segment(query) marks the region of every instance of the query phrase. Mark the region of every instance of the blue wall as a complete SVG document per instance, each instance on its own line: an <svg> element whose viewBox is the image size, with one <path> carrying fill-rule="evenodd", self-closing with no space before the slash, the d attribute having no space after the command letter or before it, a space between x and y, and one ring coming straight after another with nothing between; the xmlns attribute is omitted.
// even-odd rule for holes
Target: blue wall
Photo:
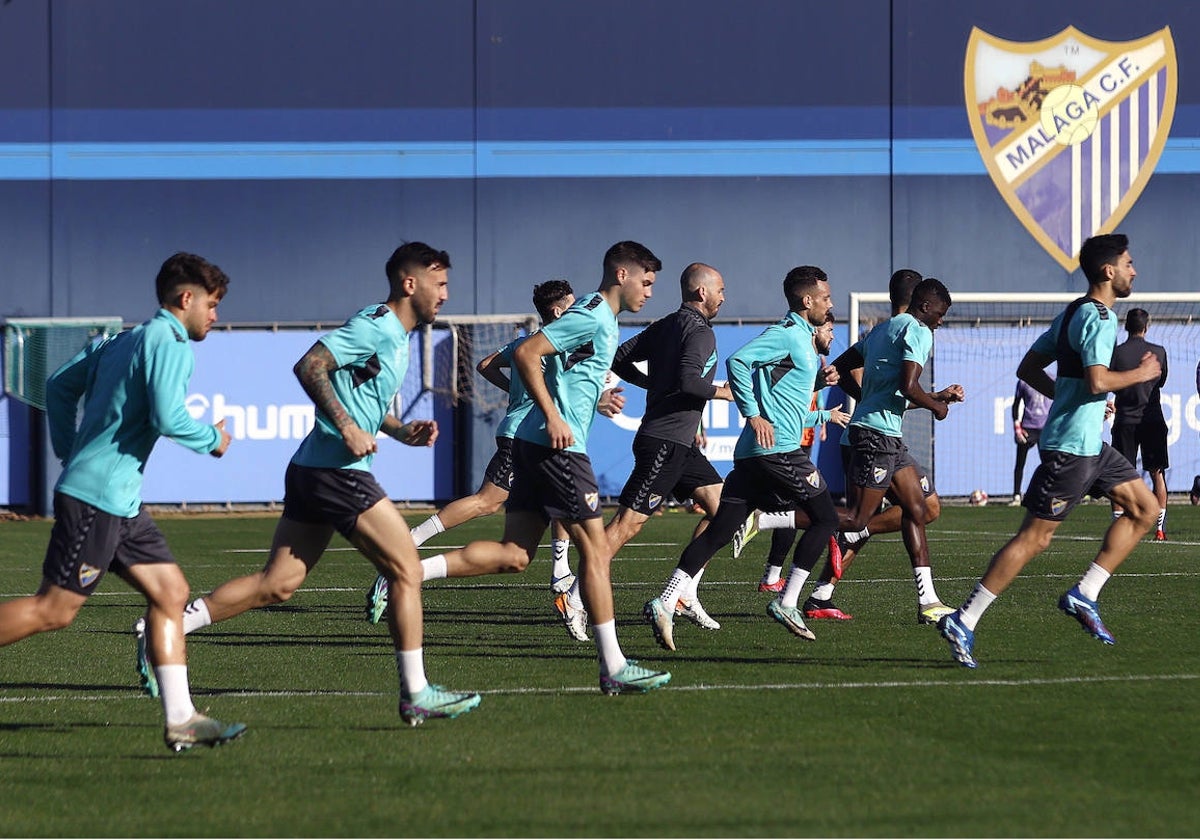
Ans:
<svg viewBox="0 0 1200 840"><path fill-rule="evenodd" d="M598 280L601 253L619 238L643 240L662 257L666 282L693 259L713 263L725 273L729 295L722 317L774 318L780 308L779 280L794 264L815 263L829 271L842 318L848 291L880 289L893 268L906 264L945 279L953 291L1069 291L1082 287L1080 276L1063 271L1019 223L990 182L974 144L963 99L965 49L972 26L1014 42L1044 39L1071 25L1094 37L1124 42L1170 25L1179 53L1179 96L1171 138L1156 173L1121 227L1133 237L1141 291L1192 290L1200 243L1189 220L1200 171L1200 71L1191 51L1200 40L1200 5L1180 0L1021 0L988 5L945 0L864 0L842 5L803 0L613 0L565 3L560 0L182 0L8 0L0 12L0 316L115 315L138 322L154 311L150 280L164 257L178 249L197 251L222 265L234 282L220 315L225 322L334 322L384 294L383 261L401 239L423 239L450 251L454 262L447 314L525 311L532 284L559 275L586 291ZM662 292L641 314L658 318L676 307L675 295Z"/></svg>
<svg viewBox="0 0 1200 840"><path fill-rule="evenodd" d="M9 0L0 14L0 315L116 314L138 321L153 309L148 280L163 257L177 249L197 250L221 264L236 283L221 314L231 321L328 321L382 294L382 262L401 238L421 238L448 249L456 262L447 314L511 311L537 279L564 275L584 289L599 276L599 256L613 240L636 237L661 254L668 277L696 258L719 266L731 285L727 316L772 317L782 273L802 261L825 266L839 292L878 288L895 265L911 264L963 290L1070 290L1081 282L1051 261L1009 211L981 167L962 101L964 51L972 25L1012 41L1046 38L1070 23L1096 37L1125 41L1170 25L1180 50L1180 94L1171 143L1150 185L1122 227L1134 236L1143 290L1187 289L1200 249L1193 233L1174 224L1195 187L1198 75L1187 49L1200 40L1200 8L1180 0L971 3L925 0L861 0L851 6L782 0L565 3L553 0L411 2L276 0L159 3L152 0ZM646 315L665 315L672 303L655 301Z"/></svg>

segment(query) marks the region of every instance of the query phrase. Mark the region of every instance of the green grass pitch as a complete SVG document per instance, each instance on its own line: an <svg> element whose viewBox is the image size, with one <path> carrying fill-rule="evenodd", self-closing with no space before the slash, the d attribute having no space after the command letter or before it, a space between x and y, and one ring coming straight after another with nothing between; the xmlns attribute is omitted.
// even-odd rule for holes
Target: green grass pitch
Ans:
<svg viewBox="0 0 1200 840"><path fill-rule="evenodd" d="M1172 506L1166 544L1143 543L1103 592L1101 609L1118 645L1104 647L1054 607L1086 566L1108 519L1106 505L1078 508L1053 544L992 607L977 630L978 671L957 667L935 629L917 625L914 588L902 546L894 536L876 538L838 588L837 604L855 616L851 622L811 622L818 641L797 640L764 614L767 597L755 590L769 538L761 534L737 562L726 548L711 564L700 593L720 632L677 623L675 654L659 650L639 616L642 603L657 593L697 520L684 512L653 518L614 563L619 633L627 655L674 672L670 687L644 696L601 696L593 647L573 642L552 616L547 551L523 575L431 583L426 590L426 663L430 680L485 695L475 713L410 729L397 718L397 674L385 628L363 621L363 592L374 577L364 560L338 539L292 602L205 629L189 637L190 676L198 708L250 725L246 737L222 748L171 755L161 744L161 707L137 691L130 626L140 610L138 597L114 576L106 580L72 627L0 650L0 836L573 836L903 836L1195 836L1200 826L1200 628L1197 621L1200 508ZM262 565L275 522L271 518L160 518L196 594ZM944 602L961 604L991 555L1016 530L1022 511L994 505L979 509L947 507L930 532L935 581ZM0 599L26 594L37 587L48 522L0 522ZM493 516L438 537L441 546L500 534L501 520Z"/></svg>

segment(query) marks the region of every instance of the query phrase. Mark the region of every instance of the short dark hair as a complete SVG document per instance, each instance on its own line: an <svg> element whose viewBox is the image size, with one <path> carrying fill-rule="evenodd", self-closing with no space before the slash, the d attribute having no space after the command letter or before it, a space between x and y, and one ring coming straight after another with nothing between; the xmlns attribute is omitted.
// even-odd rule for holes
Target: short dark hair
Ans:
<svg viewBox="0 0 1200 840"><path fill-rule="evenodd" d="M1114 264L1121 255L1128 250L1129 239L1125 234L1106 234L1092 237L1086 240L1081 247L1079 255L1080 266L1090 285L1098 284L1104 280L1103 271L1104 266Z"/></svg>
<svg viewBox="0 0 1200 840"><path fill-rule="evenodd" d="M423 242L415 241L404 243L394 251L385 266L385 272L390 284L398 283L403 275L414 268L428 268L436 264L447 269L452 266L447 252L435 249Z"/></svg>
<svg viewBox="0 0 1200 840"><path fill-rule="evenodd" d="M200 286L208 293L217 293L218 299L224 297L230 280L220 268L197 255L184 252L178 252L165 260L160 269L155 280L157 299L160 304L169 303L182 287L190 285Z"/></svg>
<svg viewBox="0 0 1200 840"><path fill-rule="evenodd" d="M715 272L712 268L704 263L694 262L685 267L680 277L681 296L683 300L698 300L698 289L703 284L702 279L710 272Z"/></svg>
<svg viewBox="0 0 1200 840"><path fill-rule="evenodd" d="M804 265L793 268L788 272L783 281L783 289L789 308L794 311L798 311L804 295L812 293L820 282L827 282L827 274L817 266Z"/></svg>
<svg viewBox="0 0 1200 840"><path fill-rule="evenodd" d="M1150 318L1149 314L1146 310L1139 308L1133 308L1127 312L1125 323L1125 328L1128 333L1132 335L1145 333L1147 329Z"/></svg>
<svg viewBox="0 0 1200 840"><path fill-rule="evenodd" d="M923 278L914 288L910 301L910 309L916 308L922 302L926 300L937 299L941 301L949 308L952 303L950 294L946 286L938 278Z"/></svg>
<svg viewBox="0 0 1200 840"><path fill-rule="evenodd" d="M632 264L637 266L646 272L659 272L662 267L661 261L646 246L634 241L622 241L614 244L606 251L603 261L603 269L606 274L613 272L619 266Z"/></svg>
<svg viewBox="0 0 1200 840"><path fill-rule="evenodd" d="M550 322L551 309L556 303L574 292L569 282L564 279L553 279L534 286L533 291L533 304L543 322Z"/></svg>
<svg viewBox="0 0 1200 840"><path fill-rule="evenodd" d="M914 270L905 268L895 271L889 281L889 294L891 305L895 310L905 306L911 301L914 288L923 278L921 274Z"/></svg>

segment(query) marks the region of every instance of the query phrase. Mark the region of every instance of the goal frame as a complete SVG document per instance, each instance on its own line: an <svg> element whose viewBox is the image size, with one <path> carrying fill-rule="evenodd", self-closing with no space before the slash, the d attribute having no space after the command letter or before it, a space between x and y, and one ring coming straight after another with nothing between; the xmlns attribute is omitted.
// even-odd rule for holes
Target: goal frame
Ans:
<svg viewBox="0 0 1200 840"><path fill-rule="evenodd" d="M1015 306L1025 303L1032 304L1046 304L1059 303L1064 306L1081 297L1082 293L1012 292L952 292L953 303L1004 304ZM1147 293L1137 292L1122 301L1135 306L1140 303L1170 303L1191 304L1197 308L1197 313L1170 319L1189 323L1200 315L1200 293L1193 292ZM851 346L861 337L862 303L881 303L890 307L890 296L884 292L851 292L849 310L849 342ZM1049 323L1054 319L1052 315L1047 318L1036 316L1015 319L1007 316L997 316L997 320L1014 322L1026 325L1034 323ZM978 318L959 318L954 315L952 307L946 321L979 322Z"/></svg>
<svg viewBox="0 0 1200 840"><path fill-rule="evenodd" d="M26 337L29 331L41 328L68 327L95 330L95 336L108 336L118 334L124 327L124 320L119 316L48 316L44 317L9 317L3 319L4 342L3 346L4 394L43 411L45 407L29 397L29 384L26 380ZM47 377L60 365L47 365Z"/></svg>

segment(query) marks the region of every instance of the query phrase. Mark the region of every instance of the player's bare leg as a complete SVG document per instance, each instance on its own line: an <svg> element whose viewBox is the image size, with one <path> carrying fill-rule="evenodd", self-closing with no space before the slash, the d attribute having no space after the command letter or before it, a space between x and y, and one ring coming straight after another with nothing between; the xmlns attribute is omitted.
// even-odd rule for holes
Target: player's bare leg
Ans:
<svg viewBox="0 0 1200 840"><path fill-rule="evenodd" d="M580 593L590 618L599 659L601 690L607 694L645 691L665 685L670 679L670 673L652 671L641 667L634 661L626 659L618 643L611 578L611 566L612 554L602 521L598 518L565 524L580 555L579 571Z"/></svg>
<svg viewBox="0 0 1200 840"><path fill-rule="evenodd" d="M451 692L428 682L423 659L423 609L421 589L423 574L418 553L404 518L388 499L383 499L359 516L350 540L389 581L388 627L392 638L400 684L400 715L405 722L416 725L431 717L455 717L472 709L480 703L479 694Z"/></svg>
<svg viewBox="0 0 1200 840"><path fill-rule="evenodd" d="M35 634L61 629L71 624L86 601L86 597L43 580L36 594L10 600L0 604L0 647L10 644Z"/></svg>
<svg viewBox="0 0 1200 840"><path fill-rule="evenodd" d="M277 524L268 561L261 571L228 581L203 598L211 623L221 621L253 609L273 605L288 600L302 584L327 547L335 530L331 525L298 522L282 517ZM195 629L188 620L187 633Z"/></svg>
<svg viewBox="0 0 1200 840"><path fill-rule="evenodd" d="M444 529L448 530L473 519L500 512L510 493L492 482L484 481L476 493L453 501L440 510L437 515Z"/></svg>
<svg viewBox="0 0 1200 840"><path fill-rule="evenodd" d="M178 752L199 744L213 746L238 738L246 731L246 725L238 723L224 723L196 711L190 694L183 618L190 587L181 569L173 563L145 563L124 568L115 572L147 598L147 605L144 627L148 667L152 667L156 693L161 697L165 718L164 740L169 749Z"/></svg>
<svg viewBox="0 0 1200 840"><path fill-rule="evenodd" d="M520 510L508 512L505 517L505 527L501 541L473 541L462 548L453 550L424 561L427 566L438 562L438 558L444 558L445 574L435 576L455 578L505 573L519 573L525 570L536 554L541 538L546 533L547 522L540 514L529 511Z"/></svg>

